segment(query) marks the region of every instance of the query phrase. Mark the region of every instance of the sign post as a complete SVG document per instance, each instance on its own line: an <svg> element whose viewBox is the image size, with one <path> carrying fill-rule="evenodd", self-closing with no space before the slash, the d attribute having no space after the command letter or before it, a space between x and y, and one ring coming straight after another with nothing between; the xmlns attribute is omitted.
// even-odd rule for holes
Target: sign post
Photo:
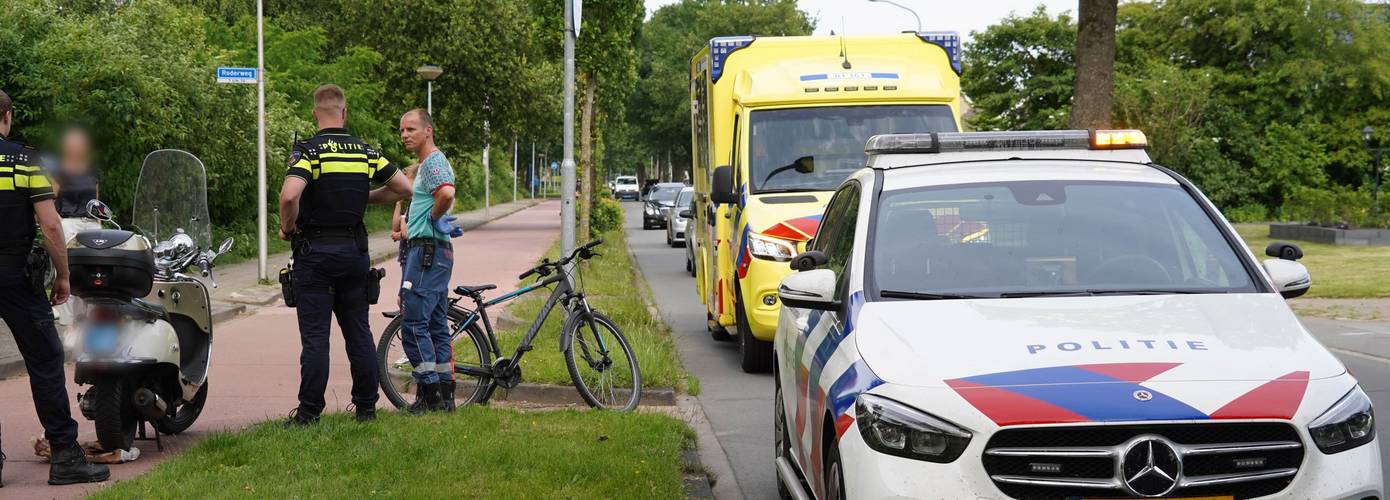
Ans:
<svg viewBox="0 0 1390 500"><path fill-rule="evenodd" d="M261 33L260 0L258 0L258 68L218 67L215 74L217 83L236 84L256 84L258 89L257 138L258 226L258 279L267 279L266 266L267 262L267 232L266 193L265 136L264 73L263 40Z"/></svg>

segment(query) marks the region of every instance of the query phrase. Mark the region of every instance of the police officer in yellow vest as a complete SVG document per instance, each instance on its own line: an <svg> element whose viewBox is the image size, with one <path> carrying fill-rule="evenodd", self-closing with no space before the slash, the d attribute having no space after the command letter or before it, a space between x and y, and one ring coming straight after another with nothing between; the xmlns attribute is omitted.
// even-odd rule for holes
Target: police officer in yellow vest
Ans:
<svg viewBox="0 0 1390 500"><path fill-rule="evenodd" d="M293 241L293 286L302 345L299 405L290 415L290 424L306 425L316 423L325 406L324 396L329 370L329 340L331 316L336 316L344 337L353 382L350 396L359 421L374 419L378 390L378 372L373 341L368 322L369 287L376 289L378 276L369 276L370 263L363 217L367 203L392 203L410 194L410 182L377 151L350 134L345 127L347 108L343 90L332 84L319 87L314 93L314 116L320 129L316 135L295 144L289 156L288 169L280 197L281 238ZM373 183L383 187L371 189Z"/></svg>
<svg viewBox="0 0 1390 500"><path fill-rule="evenodd" d="M52 306L66 302L70 294L64 232L54 202L54 194L49 181L40 170L38 152L8 138L13 124L13 105L8 95L0 90L0 317L9 328L26 366L34 405L52 450L49 484L69 484L104 481L109 478L107 466L89 464L77 442L77 424L71 416L65 382L64 353L55 328ZM52 285L52 298L45 297L41 280L43 271L32 266L29 257L35 237L35 221L42 227L44 245L57 275ZM0 452L0 468L5 456ZM31 279L40 276L38 284Z"/></svg>

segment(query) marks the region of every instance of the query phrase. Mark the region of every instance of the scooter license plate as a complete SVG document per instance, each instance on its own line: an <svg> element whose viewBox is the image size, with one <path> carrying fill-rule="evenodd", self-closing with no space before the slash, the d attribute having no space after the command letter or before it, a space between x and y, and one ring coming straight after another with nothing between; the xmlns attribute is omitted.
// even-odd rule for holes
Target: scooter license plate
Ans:
<svg viewBox="0 0 1390 500"><path fill-rule="evenodd" d="M108 323L89 325L84 336L84 350L93 354L110 354L118 347L119 335L119 329L117 325Z"/></svg>

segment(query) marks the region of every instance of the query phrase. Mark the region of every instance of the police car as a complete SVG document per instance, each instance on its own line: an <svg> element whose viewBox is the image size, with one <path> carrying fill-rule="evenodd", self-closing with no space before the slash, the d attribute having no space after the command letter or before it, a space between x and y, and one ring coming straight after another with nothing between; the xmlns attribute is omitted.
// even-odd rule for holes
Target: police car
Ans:
<svg viewBox="0 0 1390 500"><path fill-rule="evenodd" d="M776 335L775 458L783 497L805 498L1085 499L1090 498L1271 498L1362 499L1382 497L1381 464L1370 399L1343 365L1307 332L1283 300L1306 293L1311 282L1297 245L1275 242L1259 262L1213 205L1185 178L1150 161L1138 130L952 133L876 136L867 142L868 166L845 180L826 207L818 233L778 289L782 307Z"/></svg>

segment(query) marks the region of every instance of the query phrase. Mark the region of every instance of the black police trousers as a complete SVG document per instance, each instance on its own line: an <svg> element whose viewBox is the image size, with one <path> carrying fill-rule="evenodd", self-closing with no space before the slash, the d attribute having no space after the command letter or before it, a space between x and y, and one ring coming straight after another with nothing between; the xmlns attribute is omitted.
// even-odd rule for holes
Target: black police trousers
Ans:
<svg viewBox="0 0 1390 500"><path fill-rule="evenodd" d="M76 421L72 417L66 387L63 349L54 325L52 306L42 297L35 295L28 285L23 267L13 266L0 266L0 316L11 332L26 366L34 405L45 435L54 450L76 444L78 430Z"/></svg>
<svg viewBox="0 0 1390 500"><path fill-rule="evenodd" d="M325 407L324 396L329 374L329 340L332 316L336 316L345 341L352 379L351 400L358 408L374 408L378 398L378 372L372 335L368 321L367 275L370 264L369 254L354 243L309 243L300 246L295 250L293 274L298 322L302 344L300 389L298 394L300 415L320 415Z"/></svg>

